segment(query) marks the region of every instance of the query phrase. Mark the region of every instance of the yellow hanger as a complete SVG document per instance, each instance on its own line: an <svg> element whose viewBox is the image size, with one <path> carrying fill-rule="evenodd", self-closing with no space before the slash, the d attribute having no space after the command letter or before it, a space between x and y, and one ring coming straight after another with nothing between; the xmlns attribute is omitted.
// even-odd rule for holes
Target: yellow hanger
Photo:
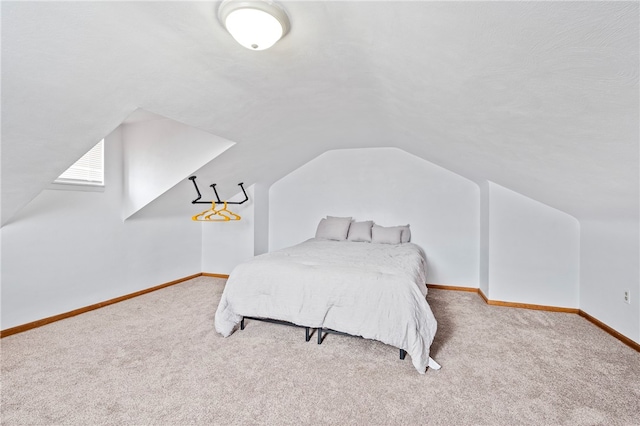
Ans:
<svg viewBox="0 0 640 426"><path fill-rule="evenodd" d="M203 220L206 221L227 221L232 220L226 216L222 214L220 214L221 210L216 210L215 207L215 201L212 205L211 213L205 216ZM212 218L212 216L218 216L222 218ZM225 204L226 206L226 201Z"/></svg>
<svg viewBox="0 0 640 426"><path fill-rule="evenodd" d="M210 209L208 209L204 211L197 214L191 217L193 221L199 221L204 219L200 219L200 216L202 216L210 211Z"/></svg>
<svg viewBox="0 0 640 426"><path fill-rule="evenodd" d="M228 220L240 220L242 216L236 215L238 214L232 212L227 209L227 203L225 200L223 208L217 211L216 213L224 217ZM223 215L222 211L223 212L225 213Z"/></svg>
<svg viewBox="0 0 640 426"><path fill-rule="evenodd" d="M222 221L240 220L241 216L228 210L227 207L227 202L225 201L222 209L216 211L216 202L212 202L211 208L195 215L192 218L193 221L216 221L224 222Z"/></svg>
<svg viewBox="0 0 640 426"><path fill-rule="evenodd" d="M221 219L211 219L211 216L216 215L218 215L218 212L215 207L215 202L212 202L212 207L209 209L195 215L192 218L193 221L229 221L230 219L222 215L219 215L223 218Z"/></svg>

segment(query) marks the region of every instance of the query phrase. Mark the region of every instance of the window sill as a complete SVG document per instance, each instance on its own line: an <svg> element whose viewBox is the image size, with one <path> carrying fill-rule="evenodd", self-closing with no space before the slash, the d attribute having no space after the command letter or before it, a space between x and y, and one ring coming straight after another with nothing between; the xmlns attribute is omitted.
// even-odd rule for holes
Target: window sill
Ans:
<svg viewBox="0 0 640 426"><path fill-rule="evenodd" d="M55 190L71 191L94 192L104 192L106 186L102 185L92 184L68 183L58 182L54 182L49 185L46 189Z"/></svg>

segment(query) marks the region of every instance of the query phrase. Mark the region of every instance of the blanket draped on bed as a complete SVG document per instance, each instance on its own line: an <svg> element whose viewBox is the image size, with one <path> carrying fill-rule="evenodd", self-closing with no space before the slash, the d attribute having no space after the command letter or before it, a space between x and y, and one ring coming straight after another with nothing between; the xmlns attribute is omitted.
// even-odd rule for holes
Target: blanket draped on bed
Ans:
<svg viewBox="0 0 640 426"><path fill-rule="evenodd" d="M298 325L316 328L323 327L370 339L374 339L404 350L410 355L414 366L420 373L424 373L429 362L429 350L437 328L437 323L426 300L426 259L421 247L411 243L395 245L311 239L298 245L256 257L236 267L228 279L215 316L215 329L225 337L231 334L244 316L260 317L287 321Z"/></svg>

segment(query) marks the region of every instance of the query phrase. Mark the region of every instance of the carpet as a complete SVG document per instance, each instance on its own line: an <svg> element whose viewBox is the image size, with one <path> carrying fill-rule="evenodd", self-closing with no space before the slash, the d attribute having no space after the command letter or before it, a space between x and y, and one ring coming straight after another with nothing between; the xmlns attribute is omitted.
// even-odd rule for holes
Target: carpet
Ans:
<svg viewBox="0 0 640 426"><path fill-rule="evenodd" d="M223 339L213 328L213 317L226 280L202 277L1 340L1 419L3 425L75 425L356 424L513 425L517 424L622 425L640 424L640 354L575 314L569 314L490 306L474 293L430 289L428 299L439 324L431 355L443 368L418 375L409 359L399 360L397 349L375 341L329 334L321 345L304 339L304 329L247 320L245 329Z"/></svg>

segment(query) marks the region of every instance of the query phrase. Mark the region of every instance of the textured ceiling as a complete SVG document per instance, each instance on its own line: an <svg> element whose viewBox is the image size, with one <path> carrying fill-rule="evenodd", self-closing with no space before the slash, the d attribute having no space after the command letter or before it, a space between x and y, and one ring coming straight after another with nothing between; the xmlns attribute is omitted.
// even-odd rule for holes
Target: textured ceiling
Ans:
<svg viewBox="0 0 640 426"><path fill-rule="evenodd" d="M257 53L238 46L216 20L216 2L2 2L2 210L4 223L74 161L140 107L237 143L200 172L223 185L270 183L328 149L393 145L476 181L488 179L580 218L639 219L639 3L635 2L413 2L384 1L282 2L292 21L291 32L271 49Z"/></svg>

